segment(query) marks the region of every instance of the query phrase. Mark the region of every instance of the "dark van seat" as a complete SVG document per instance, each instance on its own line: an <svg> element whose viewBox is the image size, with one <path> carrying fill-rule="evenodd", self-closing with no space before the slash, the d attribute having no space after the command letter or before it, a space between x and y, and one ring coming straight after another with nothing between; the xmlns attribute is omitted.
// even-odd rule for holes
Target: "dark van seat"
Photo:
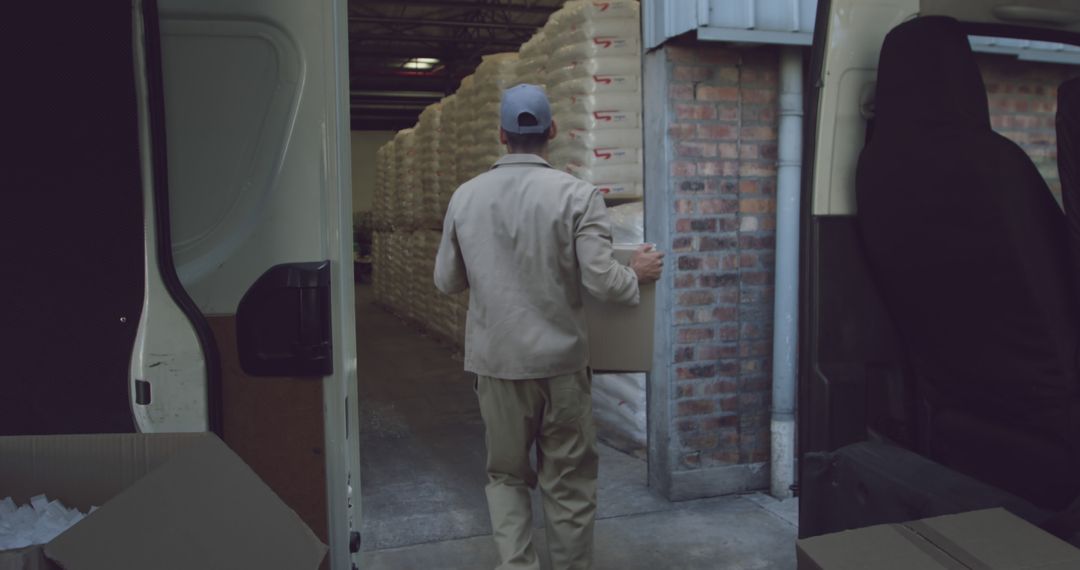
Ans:
<svg viewBox="0 0 1080 570"><path fill-rule="evenodd" d="M966 37L958 21L942 17L923 17L898 25L885 39L879 62L874 129L859 160L856 184L858 222L871 270L899 330L923 408L929 410L922 428L933 459L1048 508L1062 508L1080 492L1080 471L1077 466L1080 311L1080 291L1074 283L1066 219L1035 166L1018 146L991 130L986 90Z"/></svg>

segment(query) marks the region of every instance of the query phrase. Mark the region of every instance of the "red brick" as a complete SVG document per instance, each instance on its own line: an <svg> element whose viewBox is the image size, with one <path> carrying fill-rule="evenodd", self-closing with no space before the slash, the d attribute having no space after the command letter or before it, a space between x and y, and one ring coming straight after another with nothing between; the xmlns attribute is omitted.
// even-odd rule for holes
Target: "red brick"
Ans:
<svg viewBox="0 0 1080 570"><path fill-rule="evenodd" d="M702 431L722 430L724 428L731 428L739 426L739 416L732 414L722 415L722 416L707 418L700 421L699 426Z"/></svg>
<svg viewBox="0 0 1080 570"><path fill-rule="evenodd" d="M716 143L700 142L683 142L675 144L675 151L677 156L687 158L709 158L717 156L718 152Z"/></svg>
<svg viewBox="0 0 1080 570"><path fill-rule="evenodd" d="M740 392L764 392L771 391L772 385L771 378L764 376L757 376L759 377L740 378L739 385ZM769 342L757 341L748 344L765 347L767 352L771 345Z"/></svg>
<svg viewBox="0 0 1080 570"><path fill-rule="evenodd" d="M775 249L775 236L763 236L741 235L739 238L739 247L743 249Z"/></svg>
<svg viewBox="0 0 1080 570"><path fill-rule="evenodd" d="M765 366L764 361L755 359L743 359L741 362L741 368L740 372L743 374L751 374L763 371L765 370Z"/></svg>
<svg viewBox="0 0 1080 570"><path fill-rule="evenodd" d="M689 102L694 100L694 88L692 84L688 83L673 83L669 85L668 92L669 99L673 101L682 101Z"/></svg>
<svg viewBox="0 0 1080 570"><path fill-rule="evenodd" d="M715 251L733 249L738 247L738 240L734 236L728 237L713 237L701 237L699 244L698 251Z"/></svg>
<svg viewBox="0 0 1080 570"><path fill-rule="evenodd" d="M708 140L733 140L737 139L738 130L736 126L720 124L701 124L696 125L698 138Z"/></svg>
<svg viewBox="0 0 1080 570"><path fill-rule="evenodd" d="M741 110L741 116L744 124L760 123L767 124L776 124L777 112L775 106L769 105L746 105Z"/></svg>
<svg viewBox="0 0 1080 570"><path fill-rule="evenodd" d="M698 172L703 176L734 176L738 174L740 169L740 163L736 161L723 160L725 161L702 161L697 163Z"/></svg>
<svg viewBox="0 0 1080 570"><path fill-rule="evenodd" d="M697 167L694 162L678 161L673 161L671 164L671 176L676 177L695 176Z"/></svg>
<svg viewBox="0 0 1080 570"><path fill-rule="evenodd" d="M687 288L694 287L697 281L695 275L687 273L675 275L674 282L674 288Z"/></svg>
<svg viewBox="0 0 1080 570"><path fill-rule="evenodd" d="M721 158L733 159L738 158L739 146L734 143L718 143L718 156Z"/></svg>
<svg viewBox="0 0 1080 570"><path fill-rule="evenodd" d="M694 400L685 400L677 403L676 415L680 417L685 417L705 415L713 413L717 408L716 402L712 400L696 399Z"/></svg>
<svg viewBox="0 0 1080 570"><path fill-rule="evenodd" d="M713 449L720 445L720 436L714 431L709 433L689 434L681 434L680 440L683 447L689 449L697 449L702 450L709 449Z"/></svg>
<svg viewBox="0 0 1080 570"><path fill-rule="evenodd" d="M706 188L706 182L699 180L684 180L679 183L679 189L681 192L696 193L704 191Z"/></svg>
<svg viewBox="0 0 1080 570"><path fill-rule="evenodd" d="M698 431L701 424L698 420L692 419L680 419L676 422L677 430L681 433L690 433ZM686 389L692 391L694 387L687 385L678 387L679 390Z"/></svg>
<svg viewBox="0 0 1080 570"><path fill-rule="evenodd" d="M671 80L677 82L694 82L707 81L713 77L713 68L709 66L685 65L675 65L672 70Z"/></svg>
<svg viewBox="0 0 1080 570"><path fill-rule="evenodd" d="M767 329L759 324L753 323L742 323L736 333L737 336L741 336L743 340L766 338L768 331Z"/></svg>
<svg viewBox="0 0 1080 570"><path fill-rule="evenodd" d="M715 105L699 103L695 104L681 103L675 103L675 115L678 120L713 120L717 118L717 110Z"/></svg>
<svg viewBox="0 0 1080 570"><path fill-rule="evenodd" d="M698 63L700 60L698 49L688 46L668 45L663 48L668 60L677 63Z"/></svg>
<svg viewBox="0 0 1080 570"><path fill-rule="evenodd" d="M670 125L668 130L669 134L673 140L683 140L695 138L698 132L698 125L690 123L675 123Z"/></svg>
<svg viewBox="0 0 1080 570"><path fill-rule="evenodd" d="M702 214L732 213L738 211L738 201L727 199L711 199L709 200L703 200L699 203L699 207Z"/></svg>
<svg viewBox="0 0 1080 570"><path fill-rule="evenodd" d="M745 126L740 129L739 136L744 140L777 140L777 133L775 128L767 126Z"/></svg>
<svg viewBox="0 0 1080 570"><path fill-rule="evenodd" d="M678 296L678 305L683 306L689 306L708 305L716 302L716 295L709 291L690 291L682 293Z"/></svg>
<svg viewBox="0 0 1080 570"><path fill-rule="evenodd" d="M679 256L677 263L678 270L682 271L695 270L701 268L702 260L700 257L692 256Z"/></svg>
<svg viewBox="0 0 1080 570"><path fill-rule="evenodd" d="M740 79L743 84L778 84L778 75L775 68L747 66L744 66Z"/></svg>
<svg viewBox="0 0 1080 570"><path fill-rule="evenodd" d="M740 106L736 104L719 104L717 108L717 120L724 121L735 121L739 119L741 111Z"/></svg>
<svg viewBox="0 0 1080 570"><path fill-rule="evenodd" d="M735 87L719 87L707 85L697 85L695 96L698 101L737 101L739 98L739 89Z"/></svg>
<svg viewBox="0 0 1080 570"><path fill-rule="evenodd" d="M764 103L774 103L777 99L778 94L776 89L759 89L742 89L741 92L742 101L747 104Z"/></svg>
<svg viewBox="0 0 1080 570"><path fill-rule="evenodd" d="M715 320L722 321L731 321L737 319L737 312L735 308L731 307L715 307L712 312L712 316Z"/></svg>
<svg viewBox="0 0 1080 570"><path fill-rule="evenodd" d="M690 221L690 228L692 231L707 232L717 232L717 226L716 219L711 218L709 219L694 219Z"/></svg>
<svg viewBox="0 0 1080 570"><path fill-rule="evenodd" d="M759 194L760 190L759 188L760 182L756 180L739 180L739 193L743 195L755 195Z"/></svg>
<svg viewBox="0 0 1080 570"><path fill-rule="evenodd" d="M676 252L683 252L693 250L693 238L685 236L683 237L677 237L672 240L672 250Z"/></svg>
<svg viewBox="0 0 1080 570"><path fill-rule="evenodd" d="M734 357L738 355L738 346L730 344L714 345L700 347L697 351L699 357L703 360L711 360Z"/></svg>
<svg viewBox="0 0 1080 570"><path fill-rule="evenodd" d="M695 209L694 201L682 199L683 200L675 200L675 212L681 214L690 214L694 213Z"/></svg>
<svg viewBox="0 0 1080 570"><path fill-rule="evenodd" d="M709 378L716 375L716 369L715 365L698 365L694 366L676 367L676 375L679 380L692 379Z"/></svg>
<svg viewBox="0 0 1080 570"><path fill-rule="evenodd" d="M697 342L714 339L714 331L710 328L684 328L679 330L678 329L677 341L681 343L688 343Z"/></svg>
<svg viewBox="0 0 1080 570"><path fill-rule="evenodd" d="M695 350L693 346L683 346L674 348L674 362L677 363L690 361L694 360Z"/></svg>
<svg viewBox="0 0 1080 570"><path fill-rule="evenodd" d="M775 212L775 200L766 198L766 199L751 198L753 199L742 199L739 203L739 209L740 213L758 214Z"/></svg>
<svg viewBox="0 0 1080 570"><path fill-rule="evenodd" d="M717 65L736 66L740 60L740 54L732 49L709 44L703 47L699 54L700 60L705 63Z"/></svg>
<svg viewBox="0 0 1080 570"><path fill-rule="evenodd" d="M699 285L704 288L711 288L720 287L733 284L738 281L738 275L731 273L729 274L713 274L701 275L699 278Z"/></svg>
<svg viewBox="0 0 1080 570"><path fill-rule="evenodd" d="M696 396L696 387L692 384L677 384L676 387L676 398L679 399L691 398ZM694 422L695 428L696 430L696 422Z"/></svg>
<svg viewBox="0 0 1080 570"><path fill-rule="evenodd" d="M738 339L740 335L739 326L724 326L720 327L718 337L723 341L733 341Z"/></svg>
<svg viewBox="0 0 1080 570"><path fill-rule="evenodd" d="M726 379L716 379L705 382L704 389L704 394L707 395L732 394L738 392L738 385L734 380Z"/></svg>
<svg viewBox="0 0 1080 570"><path fill-rule="evenodd" d="M740 398L737 396L732 396L720 399L720 409L725 412L736 412L739 408L739 404Z"/></svg>
<svg viewBox="0 0 1080 570"><path fill-rule="evenodd" d="M772 277L771 273L760 271L755 272L743 272L740 277L744 284L759 285L767 284L772 282Z"/></svg>

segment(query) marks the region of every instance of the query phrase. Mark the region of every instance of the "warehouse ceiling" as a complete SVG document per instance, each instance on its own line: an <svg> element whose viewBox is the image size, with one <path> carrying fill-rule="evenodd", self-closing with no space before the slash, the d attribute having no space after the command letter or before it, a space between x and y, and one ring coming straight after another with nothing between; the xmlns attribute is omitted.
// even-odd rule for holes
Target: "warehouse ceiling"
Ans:
<svg viewBox="0 0 1080 570"><path fill-rule="evenodd" d="M412 126L425 106L455 91L463 77L473 72L484 54L514 51L547 21L549 15L563 5L563 0L349 0L349 31L351 114L353 130L395 130Z"/></svg>

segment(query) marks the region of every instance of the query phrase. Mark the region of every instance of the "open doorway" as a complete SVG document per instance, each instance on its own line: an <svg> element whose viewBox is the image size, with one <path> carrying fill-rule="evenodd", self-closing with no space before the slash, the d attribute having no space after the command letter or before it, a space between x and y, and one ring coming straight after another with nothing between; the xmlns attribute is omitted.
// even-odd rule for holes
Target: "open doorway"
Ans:
<svg viewBox="0 0 1080 570"><path fill-rule="evenodd" d="M432 274L444 215L451 193L463 182L484 171L506 151L498 141L498 104L501 90L521 82L546 86L561 133L552 146L551 163L599 186L607 194L615 243L644 242L641 163L640 20L637 2L579 3L576 10L565 9L561 0L519 4L425 4L403 9L395 3L361 3L352 12L354 203L356 209L358 368L361 420L364 549L377 550L491 534L484 489L484 433L471 375L463 372L462 354L468 295L444 296L433 287ZM600 445L599 514L600 519L667 508L668 502L647 488L645 374L594 375L593 406ZM617 38L605 45L592 42L598 34ZM541 525L542 510L536 501L533 515ZM406 27L410 30L391 39L392 32Z"/></svg>

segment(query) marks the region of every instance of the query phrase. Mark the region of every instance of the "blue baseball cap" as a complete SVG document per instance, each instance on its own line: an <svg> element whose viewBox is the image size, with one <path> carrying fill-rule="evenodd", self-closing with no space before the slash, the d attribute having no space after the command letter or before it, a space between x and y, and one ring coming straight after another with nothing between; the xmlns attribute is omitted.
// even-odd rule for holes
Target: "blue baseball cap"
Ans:
<svg viewBox="0 0 1080 570"><path fill-rule="evenodd" d="M536 85L528 84L520 84L503 91L501 100L500 115L501 127L508 132L523 134L542 133L550 128L552 121L550 104L542 88ZM524 113L536 118L535 124L519 125L519 119Z"/></svg>

